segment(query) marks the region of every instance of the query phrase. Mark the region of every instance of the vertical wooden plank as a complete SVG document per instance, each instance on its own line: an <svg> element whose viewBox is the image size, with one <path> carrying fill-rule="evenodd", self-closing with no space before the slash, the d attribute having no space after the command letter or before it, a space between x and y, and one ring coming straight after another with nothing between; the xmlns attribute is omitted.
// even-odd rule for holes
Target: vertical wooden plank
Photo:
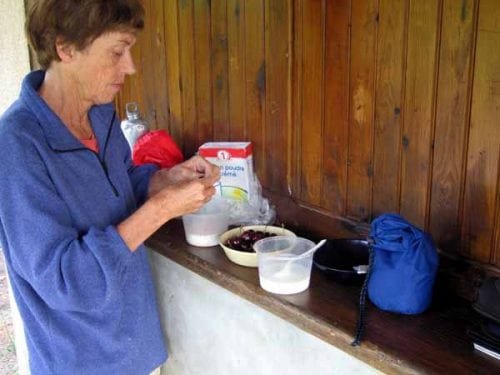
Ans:
<svg viewBox="0 0 500 375"><path fill-rule="evenodd" d="M368 0L366 1L352 1L351 6L351 21L352 25L351 34L351 55L349 120L350 124L349 136L347 216L362 220L368 220L371 212L371 192L373 169L372 160L374 103L375 63L376 49L378 0Z"/></svg>
<svg viewBox="0 0 500 375"><path fill-rule="evenodd" d="M428 195L430 179L433 118L436 66L436 47L438 32L439 3L434 0L410 1L408 33L408 47L406 59L406 81L404 119L404 131L402 141L403 148L402 161L401 212L409 221L424 228L428 209Z"/></svg>
<svg viewBox="0 0 500 375"><path fill-rule="evenodd" d="M291 39L291 0L270 0L265 2L266 58L266 119L265 136L266 140L264 153L269 157L266 164L265 180L268 188L273 191L282 192L290 191L288 174L290 146L291 138L290 109L291 51L290 47Z"/></svg>
<svg viewBox="0 0 500 375"><path fill-rule="evenodd" d="M471 88L470 79L474 34L474 0L445 0L443 4L443 12L441 28L441 37L439 61L439 72L436 103L436 122L433 163L432 184L429 228L442 249L455 246L460 238L460 211L464 179L463 172L465 138L467 134L469 119L469 108Z"/></svg>
<svg viewBox="0 0 500 375"><path fill-rule="evenodd" d="M195 74L196 90L195 94L197 115L197 135L196 142L198 148L202 143L213 140L212 114L211 79L210 22L210 5L208 1L200 1L194 0L194 34Z"/></svg>
<svg viewBox="0 0 500 375"><path fill-rule="evenodd" d="M497 169L496 200L495 216L494 225L494 233L495 231L494 239L492 243L491 252L492 252L491 257L492 262L496 267L500 267L500 143L498 149L498 165Z"/></svg>
<svg viewBox="0 0 500 375"><path fill-rule="evenodd" d="M147 63L152 60L152 56L153 54L150 47L152 42L152 28L153 28L151 15L152 11L152 0L143 2L146 14L144 28L139 35L140 41L140 47L135 52L140 54L136 60L138 65L137 72L134 77L136 84L136 92L132 92L135 101L138 103L141 114L150 124L153 119L151 117L152 106L151 89L153 85L154 78L152 76L152 70L151 65Z"/></svg>
<svg viewBox="0 0 500 375"><path fill-rule="evenodd" d="M480 0L479 13L471 115L466 173L466 178L464 208L464 225L463 230L467 246L465 250L473 259L483 262L490 262L491 248L493 244L497 185L498 181L500 133L499 121L500 117L500 54L499 50L500 42L500 8L496 0Z"/></svg>
<svg viewBox="0 0 500 375"><path fill-rule="evenodd" d="M214 140L228 140L230 135L229 116L229 101L228 78L228 46L227 23L227 0L218 0L211 3L211 36L212 54L211 58L212 68L212 87Z"/></svg>
<svg viewBox="0 0 500 375"><path fill-rule="evenodd" d="M167 88L169 101L168 103L169 111L169 131L182 149L183 147L182 124L183 124L182 101L180 86L179 49L178 12L177 1L168 1L164 3L165 35L166 67Z"/></svg>
<svg viewBox="0 0 500 375"><path fill-rule="evenodd" d="M321 176L322 160L323 112L324 96L323 73L324 69L323 59L324 15L322 1L303 1L302 6L302 64L301 113L301 145L300 196L301 200L314 205L319 205L321 196Z"/></svg>
<svg viewBox="0 0 500 375"><path fill-rule="evenodd" d="M181 90L183 117L183 134L184 152L187 157L192 156L197 149L198 138L196 124L196 101L195 94L196 90L195 81L194 37L193 14L193 0L181 0L179 3L179 41L180 63L181 85Z"/></svg>
<svg viewBox="0 0 500 375"><path fill-rule="evenodd" d="M150 4L146 14L146 27L149 28L149 35L147 49L144 54L144 60L143 64L144 72L144 91L145 97L143 110L152 130L160 128L164 129L168 129L168 105L166 73L164 22L163 2L154 0L150 0Z"/></svg>
<svg viewBox="0 0 500 375"><path fill-rule="evenodd" d="M293 49L291 87L291 110L292 120L291 124L292 134L291 143L292 148L290 164L290 185L287 194L296 199L300 198L301 192L301 184L302 166L301 162L302 152L301 146L302 130L302 96L303 76L303 31L304 27L303 20L303 4L305 0L293 1Z"/></svg>
<svg viewBox="0 0 500 375"><path fill-rule="evenodd" d="M334 215L344 215L345 211L347 190L348 122L349 96L349 48L350 8L351 0L334 0L325 2L325 23L324 82L323 80L325 98L324 111L323 175L321 205Z"/></svg>
<svg viewBox="0 0 500 375"><path fill-rule="evenodd" d="M229 84L229 110L230 132L230 138L235 141L242 140L246 140L246 118L245 95L245 0L228 0L228 50L229 62L228 66Z"/></svg>
<svg viewBox="0 0 500 375"><path fill-rule="evenodd" d="M252 0L245 3L245 53L246 59L245 63L246 113L246 118L248 138L252 141L255 171L260 179L264 171L267 158L264 151L264 123L265 119L266 77L266 70L264 54L265 53L264 24L264 0Z"/></svg>
<svg viewBox="0 0 500 375"><path fill-rule="evenodd" d="M161 51L157 51L152 47L155 42L157 22L162 21L155 17L156 7L157 5L155 0L148 0L143 2L145 12L144 29L139 33L136 46L132 51L134 62L136 65L136 74L131 77L130 82L130 98L126 102L132 101L137 102L141 115L147 120L149 125L153 128L157 127L155 112L155 67L149 62L159 60ZM125 111L125 102L122 107Z"/></svg>
<svg viewBox="0 0 500 375"><path fill-rule="evenodd" d="M376 66L377 70L375 108L374 143L373 208L373 216L388 212L399 212L400 178L401 136L402 126L401 110L403 103L404 67L404 58L407 14L408 8L408 2L404 0L380 0L379 11L379 21L377 57Z"/></svg>

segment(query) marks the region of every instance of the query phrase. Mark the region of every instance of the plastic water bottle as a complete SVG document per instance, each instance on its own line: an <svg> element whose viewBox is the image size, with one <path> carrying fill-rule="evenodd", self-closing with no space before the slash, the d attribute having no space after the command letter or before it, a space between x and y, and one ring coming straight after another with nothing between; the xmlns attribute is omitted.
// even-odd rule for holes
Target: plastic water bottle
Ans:
<svg viewBox="0 0 500 375"><path fill-rule="evenodd" d="M126 118L121 123L121 129L127 140L129 144L131 151L133 151L133 148L137 140L143 135L149 131L147 122L142 118L141 118L138 106L136 102L126 103Z"/></svg>

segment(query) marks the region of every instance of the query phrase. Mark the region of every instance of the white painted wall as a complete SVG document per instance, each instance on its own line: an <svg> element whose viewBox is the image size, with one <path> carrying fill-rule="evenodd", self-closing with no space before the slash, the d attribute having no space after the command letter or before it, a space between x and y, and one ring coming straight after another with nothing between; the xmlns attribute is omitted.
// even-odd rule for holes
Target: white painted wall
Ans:
<svg viewBox="0 0 500 375"><path fill-rule="evenodd" d="M306 332L286 321L196 274L159 254L151 250L150 257L158 297L161 321L169 350L169 358L162 369L162 375L188 375L192 374L215 375L300 375L309 374L320 375L343 374L375 375L380 374L378 370Z"/></svg>
<svg viewBox="0 0 500 375"><path fill-rule="evenodd" d="M27 45L27 41L24 32L24 2L21 0L0 0L0 82L1 87L0 104L0 113L1 115L18 96L21 82L24 76L30 71L29 56L29 51Z"/></svg>

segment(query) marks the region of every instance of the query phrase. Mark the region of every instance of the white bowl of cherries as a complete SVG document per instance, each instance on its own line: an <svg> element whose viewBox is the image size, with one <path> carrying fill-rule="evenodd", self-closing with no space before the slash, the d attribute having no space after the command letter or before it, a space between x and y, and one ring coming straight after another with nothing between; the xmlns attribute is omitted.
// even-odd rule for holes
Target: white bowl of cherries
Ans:
<svg viewBox="0 0 500 375"><path fill-rule="evenodd" d="M267 237L279 235L282 236L297 236L292 232L282 227L265 225L251 225L234 228L223 233L219 238L219 243L228 258L233 262L240 265L250 267L257 267L258 265L257 255L253 248L253 244L259 240Z"/></svg>

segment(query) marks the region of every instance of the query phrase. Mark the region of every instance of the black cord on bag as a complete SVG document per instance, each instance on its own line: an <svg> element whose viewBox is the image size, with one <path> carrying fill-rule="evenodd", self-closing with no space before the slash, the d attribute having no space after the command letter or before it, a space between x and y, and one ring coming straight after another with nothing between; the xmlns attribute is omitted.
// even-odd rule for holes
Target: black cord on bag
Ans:
<svg viewBox="0 0 500 375"><path fill-rule="evenodd" d="M366 296L367 292L368 284L372 269L373 265L374 251L372 246L373 242L372 238L368 238L369 260L368 270L364 281L361 289L359 301L358 312L358 319L357 321L355 337L350 346L359 346L361 342L363 333L364 333L365 323Z"/></svg>

